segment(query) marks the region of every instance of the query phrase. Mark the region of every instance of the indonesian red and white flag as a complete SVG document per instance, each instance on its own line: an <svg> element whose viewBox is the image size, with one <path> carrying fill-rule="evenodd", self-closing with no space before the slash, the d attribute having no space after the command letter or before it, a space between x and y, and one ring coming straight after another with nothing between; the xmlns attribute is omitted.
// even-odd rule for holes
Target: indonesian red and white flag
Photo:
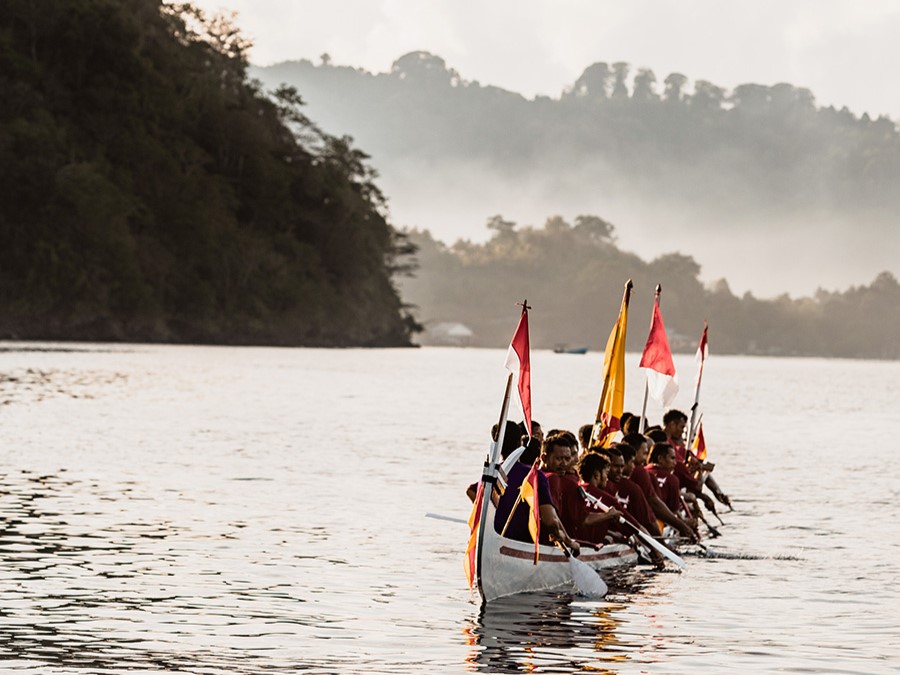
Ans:
<svg viewBox="0 0 900 675"><path fill-rule="evenodd" d="M698 369L695 381L695 391L699 386L703 372L704 363L709 354L708 343L708 323L704 321L704 327L703 331L695 358L698 365Z"/></svg>
<svg viewBox="0 0 900 675"><path fill-rule="evenodd" d="M674 364L658 301L654 305L649 336L639 366L645 370L649 394L656 401L664 407L668 407L674 400L679 388Z"/></svg>
<svg viewBox="0 0 900 675"><path fill-rule="evenodd" d="M531 391L530 352L528 318L528 308L527 301L522 303L522 314L508 351L505 365L506 369L516 375L518 398L525 422L526 433L531 437Z"/></svg>

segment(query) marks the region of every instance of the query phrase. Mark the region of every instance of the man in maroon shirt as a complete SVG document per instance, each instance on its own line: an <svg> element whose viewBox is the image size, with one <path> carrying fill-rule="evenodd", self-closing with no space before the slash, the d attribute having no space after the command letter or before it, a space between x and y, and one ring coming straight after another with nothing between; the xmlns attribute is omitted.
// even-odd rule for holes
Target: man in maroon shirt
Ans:
<svg viewBox="0 0 900 675"><path fill-rule="evenodd" d="M647 472L656 482L660 497L669 509L675 514L683 506L683 502L680 491L680 482L674 472L676 465L676 449L667 443L657 443L651 452L651 463L647 468Z"/></svg>
<svg viewBox="0 0 900 675"><path fill-rule="evenodd" d="M537 459L539 450L536 443L529 443L525 451L509 472L507 489L499 500L495 517L495 527L498 533L506 529L505 536L522 541L532 541L528 526L528 504L519 500L520 487L530 471L533 462ZM570 548L577 556L579 549L577 542L573 541L559 519L556 507L552 498L549 482L543 473L538 472L538 496L541 524L541 543L550 543L551 539L559 540Z"/></svg>
<svg viewBox="0 0 900 675"><path fill-rule="evenodd" d="M635 457L634 466L630 475L631 480L641 489L648 501L656 518L673 527L683 536L696 541L697 537L689 523L678 516L677 512L669 508L660 493L655 477L651 476L645 466L648 452L648 441L642 434L630 434L624 437L623 441L635 449Z"/></svg>
<svg viewBox="0 0 900 675"><path fill-rule="evenodd" d="M693 474L686 466L689 453L684 444L684 435L688 419L685 413L676 409L671 409L664 414L663 421L663 427L669 443L675 448L677 465L675 470L682 487L699 496L704 502L709 510L714 512L715 508L710 497L702 493L703 483L694 478ZM721 503L730 506L730 499L721 490L712 475L707 475L705 483ZM709 472L713 470L715 464L705 463L701 467L703 471Z"/></svg>
<svg viewBox="0 0 900 675"><path fill-rule="evenodd" d="M623 513L616 508L617 501L614 495L603 489L608 482L609 463L607 458L601 454L590 452L584 455L579 463L579 473L581 480L579 484L579 494L588 513L578 530L578 538L595 543L603 543L609 530L613 529L624 536L618 525L618 519ZM609 509L605 512L591 501L580 495L581 488Z"/></svg>
<svg viewBox="0 0 900 675"><path fill-rule="evenodd" d="M625 442L604 450L610 461L609 476L605 490L615 496L622 509L629 513L653 536L657 537L661 536L656 517L646 497L640 487L628 477L633 466L634 449Z"/></svg>
<svg viewBox="0 0 900 675"><path fill-rule="evenodd" d="M561 522L566 531L578 538L586 529L619 515L618 511L612 516L594 511L587 505L577 482L570 479L567 475L569 467L573 439L570 434L562 433L546 438L542 447L541 462L541 469L547 476L551 494Z"/></svg>

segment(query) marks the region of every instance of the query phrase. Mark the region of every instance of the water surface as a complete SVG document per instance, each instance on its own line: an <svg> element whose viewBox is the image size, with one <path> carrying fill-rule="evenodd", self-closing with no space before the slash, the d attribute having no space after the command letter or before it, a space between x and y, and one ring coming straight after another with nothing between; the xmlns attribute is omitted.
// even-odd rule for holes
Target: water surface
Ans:
<svg viewBox="0 0 900 675"><path fill-rule="evenodd" d="M428 511L466 518L465 486L477 478L505 381L501 350L322 350L157 346L44 345L0 343L0 670L7 672L180 672L203 673L338 672L520 672L715 673L724 671L861 673L894 672L900 655L898 508L900 477L892 439L900 425L900 363L711 356L702 388L705 431L719 481L735 501L709 558L690 555L685 573L637 568L613 576L608 598L592 602L561 592L506 598L482 610L461 572L466 527L423 517ZM602 356L533 353L534 415L546 426L577 428L596 411ZM690 407L693 358L675 358L683 386L677 405ZM629 355L628 408L638 409L643 388L634 355Z"/></svg>

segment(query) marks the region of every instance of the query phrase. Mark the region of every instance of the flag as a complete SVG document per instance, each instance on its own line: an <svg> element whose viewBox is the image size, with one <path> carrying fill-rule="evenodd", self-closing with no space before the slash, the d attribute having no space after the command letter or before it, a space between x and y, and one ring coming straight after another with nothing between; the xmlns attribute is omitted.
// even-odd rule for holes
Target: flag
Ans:
<svg viewBox="0 0 900 675"><path fill-rule="evenodd" d="M475 499L468 522L470 529L470 537L467 546L464 562L464 567L469 587L472 588L474 583L476 547L481 517L481 509L484 486L483 482L479 481Z"/></svg>
<svg viewBox="0 0 900 675"><path fill-rule="evenodd" d="M653 311L649 336L639 365L646 371L648 390L653 399L660 403L663 407L667 407L673 402L678 391L677 377L667 336L660 310L657 296Z"/></svg>
<svg viewBox="0 0 900 675"><path fill-rule="evenodd" d="M704 364L709 352L708 345L708 324L705 320L703 331L695 358L698 365L697 375L695 381L695 392L699 387L702 376Z"/></svg>
<svg viewBox="0 0 900 675"><path fill-rule="evenodd" d="M692 444L692 450L696 457L701 461L705 461L707 456L707 452L705 440L703 433L702 422L701 422Z"/></svg>
<svg viewBox="0 0 900 675"><path fill-rule="evenodd" d="M520 486L521 499L526 502L529 508L528 521L528 528L535 544L535 552L534 565L538 564L539 557L540 515L538 493L538 475L537 477L539 459L532 465L531 469L523 481Z"/></svg>
<svg viewBox="0 0 900 675"><path fill-rule="evenodd" d="M522 314L508 350L505 368L517 376L517 389L519 402L521 406L526 430L531 437L531 393L530 354L528 320L528 308L527 299L522 305Z"/></svg>
<svg viewBox="0 0 900 675"><path fill-rule="evenodd" d="M610 446L615 435L621 427L621 417L624 407L625 375L625 347L627 327L627 312L633 283L629 280L627 281L619 316L607 341L603 367L603 384L592 439L592 445Z"/></svg>

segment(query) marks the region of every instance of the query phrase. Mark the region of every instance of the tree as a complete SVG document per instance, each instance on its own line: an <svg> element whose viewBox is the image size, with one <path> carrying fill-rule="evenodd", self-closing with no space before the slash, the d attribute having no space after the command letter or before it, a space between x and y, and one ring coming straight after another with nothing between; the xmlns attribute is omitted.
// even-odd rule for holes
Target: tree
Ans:
<svg viewBox="0 0 900 675"><path fill-rule="evenodd" d="M580 215L575 218L575 224L573 231L578 235L591 242L613 242L615 239L615 229L614 225L603 219L597 216L591 215Z"/></svg>
<svg viewBox="0 0 900 675"><path fill-rule="evenodd" d="M683 90L689 78L679 73L671 73L664 81L665 88L664 91L664 99L670 103L681 103L683 96Z"/></svg>
<svg viewBox="0 0 900 675"><path fill-rule="evenodd" d="M618 62L613 64L614 77L614 81L611 98L620 100L627 99L629 94L626 82L629 72L630 65L625 62Z"/></svg>
<svg viewBox="0 0 900 675"><path fill-rule="evenodd" d="M634 81L632 97L635 100L645 102L659 100L659 95L655 92L656 77L652 70L645 68L640 68L635 76Z"/></svg>
<svg viewBox="0 0 900 675"><path fill-rule="evenodd" d="M587 67L576 81L570 93L571 96L598 99L606 99L608 96L609 83L612 72L606 62L597 62Z"/></svg>
<svg viewBox="0 0 900 675"><path fill-rule="evenodd" d="M725 100L726 93L724 89L706 80L697 80L694 86L694 93L689 100L691 106L696 109L705 113L711 113L720 111Z"/></svg>
<svg viewBox="0 0 900 675"><path fill-rule="evenodd" d="M415 83L449 85L455 79L460 77L454 69L448 69L443 58L434 55L426 51L415 51L403 55L392 64L391 73L400 79Z"/></svg>

